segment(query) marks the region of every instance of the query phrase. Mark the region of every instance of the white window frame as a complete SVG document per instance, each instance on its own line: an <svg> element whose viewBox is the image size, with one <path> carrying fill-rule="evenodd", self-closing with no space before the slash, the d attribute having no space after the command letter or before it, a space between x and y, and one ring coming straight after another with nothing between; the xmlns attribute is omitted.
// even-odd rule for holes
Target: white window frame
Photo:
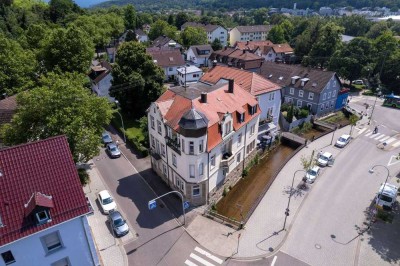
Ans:
<svg viewBox="0 0 400 266"><path fill-rule="evenodd" d="M216 154L211 155L210 160L210 168L212 169L216 166L216 162L215 155Z"/></svg>
<svg viewBox="0 0 400 266"><path fill-rule="evenodd" d="M273 101L275 97L273 96L275 96L275 92L271 92L269 95L269 101Z"/></svg>
<svg viewBox="0 0 400 266"><path fill-rule="evenodd" d="M301 107L302 105L302 101L301 100L297 100L297 107Z"/></svg>
<svg viewBox="0 0 400 266"><path fill-rule="evenodd" d="M199 174L199 176L203 176L204 174L204 164L202 161L199 165L199 170L198 168Z"/></svg>
<svg viewBox="0 0 400 266"><path fill-rule="evenodd" d="M241 154L240 151L237 155L237 159L236 157L237 163L240 163L241 159Z"/></svg>
<svg viewBox="0 0 400 266"><path fill-rule="evenodd" d="M162 135L162 132L161 121L157 120L157 130L160 135Z"/></svg>
<svg viewBox="0 0 400 266"><path fill-rule="evenodd" d="M303 90L299 90L299 95L297 96L302 97L303 97L304 91Z"/></svg>
<svg viewBox="0 0 400 266"><path fill-rule="evenodd" d="M238 142L237 146L240 147L242 142L242 133L239 133L238 136Z"/></svg>
<svg viewBox="0 0 400 266"><path fill-rule="evenodd" d="M173 166L177 167L177 159L175 154L172 154L172 162Z"/></svg>
<svg viewBox="0 0 400 266"><path fill-rule="evenodd" d="M181 150L184 154L185 150L185 142L183 138L182 137L181 144Z"/></svg>
<svg viewBox="0 0 400 266"><path fill-rule="evenodd" d="M200 140L199 143L199 153L202 153L204 150L204 140Z"/></svg>
<svg viewBox="0 0 400 266"><path fill-rule="evenodd" d="M250 136L254 135L255 131L255 124L253 124L250 129Z"/></svg>
<svg viewBox="0 0 400 266"><path fill-rule="evenodd" d="M194 155L195 151L194 145L194 141L189 141L189 153L190 155Z"/></svg>
<svg viewBox="0 0 400 266"><path fill-rule="evenodd" d="M40 238L43 245L44 249L47 254L50 253L54 252L57 250L61 249L63 246L63 244L58 230L48 234Z"/></svg>
<svg viewBox="0 0 400 266"><path fill-rule="evenodd" d="M191 178L195 178L195 166L194 164L190 164L189 167L189 177Z"/></svg>
<svg viewBox="0 0 400 266"><path fill-rule="evenodd" d="M200 197L201 195L201 189L200 185L193 185L192 188L192 196L195 197ZM199 192L195 194L195 190Z"/></svg>
<svg viewBox="0 0 400 266"><path fill-rule="evenodd" d="M155 121L154 117L150 115L151 124L151 128L155 130Z"/></svg>
<svg viewBox="0 0 400 266"><path fill-rule="evenodd" d="M51 219L50 218L49 214L47 210L42 210L40 211L36 213L35 212L35 216L39 224L47 223L46 222ZM42 219L40 218L40 214L42 214L43 213L46 217Z"/></svg>
<svg viewBox="0 0 400 266"><path fill-rule="evenodd" d="M166 177L167 175L167 167L164 163L163 165L163 172Z"/></svg>
<svg viewBox="0 0 400 266"><path fill-rule="evenodd" d="M328 99L332 98L331 97L331 92L328 92Z"/></svg>
<svg viewBox="0 0 400 266"><path fill-rule="evenodd" d="M289 94L294 95L294 88L291 87L290 90Z"/></svg>
<svg viewBox="0 0 400 266"><path fill-rule="evenodd" d="M166 156L166 152L165 145L163 144L161 144L161 150L162 148L161 153L161 154L164 158Z"/></svg>
<svg viewBox="0 0 400 266"><path fill-rule="evenodd" d="M326 93L324 93L323 96L323 100L326 100Z"/></svg>
<svg viewBox="0 0 400 266"><path fill-rule="evenodd" d="M314 93L313 92L309 92L308 98L309 100L313 100L314 98Z"/></svg>
<svg viewBox="0 0 400 266"><path fill-rule="evenodd" d="M71 265L68 257L66 257L61 259L60 259L52 263L51 266L58 266L62 265L63 266L67 265L69 266Z"/></svg>
<svg viewBox="0 0 400 266"><path fill-rule="evenodd" d="M7 250L7 251L1 253L1 256L5 264L5 265L9 265L16 262L15 256L14 255L11 250ZM11 255L10 260L6 261L5 258L4 259L6 253L10 253ZM12 260L11 258L12 256Z"/></svg>
<svg viewBox="0 0 400 266"><path fill-rule="evenodd" d="M336 93L336 90L332 91L332 97L335 97Z"/></svg>

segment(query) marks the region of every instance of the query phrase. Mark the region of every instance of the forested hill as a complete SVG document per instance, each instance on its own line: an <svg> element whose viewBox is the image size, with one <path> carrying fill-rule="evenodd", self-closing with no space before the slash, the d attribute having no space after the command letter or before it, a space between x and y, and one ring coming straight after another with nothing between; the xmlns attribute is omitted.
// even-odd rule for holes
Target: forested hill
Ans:
<svg viewBox="0 0 400 266"><path fill-rule="evenodd" d="M345 7L350 6L355 8L370 7L377 7L400 8L400 0L321 0L317 1L311 0L251 0L253 1L245 0L184 0L186 1L178 0L111 0L97 5L97 7L108 7L114 5L121 5L132 4L139 10L146 10L169 9L174 8L178 9L193 8L216 9L223 8L229 10L243 8L258 8L262 7L293 8L294 3L297 3L297 8L302 9L310 8L313 9L318 9L323 6L338 7Z"/></svg>

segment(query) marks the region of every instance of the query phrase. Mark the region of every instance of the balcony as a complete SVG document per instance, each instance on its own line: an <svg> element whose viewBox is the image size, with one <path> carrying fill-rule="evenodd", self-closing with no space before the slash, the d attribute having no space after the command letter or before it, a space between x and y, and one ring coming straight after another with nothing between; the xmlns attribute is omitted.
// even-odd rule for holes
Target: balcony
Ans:
<svg viewBox="0 0 400 266"><path fill-rule="evenodd" d="M235 159L232 153L229 152L225 153L222 157L221 164L220 162L220 167L229 168L229 167L235 160Z"/></svg>
<svg viewBox="0 0 400 266"><path fill-rule="evenodd" d="M168 146L173 150L180 155L181 155L180 146L180 145L177 141L176 139L172 139L167 137L166 140L166 142L167 146Z"/></svg>

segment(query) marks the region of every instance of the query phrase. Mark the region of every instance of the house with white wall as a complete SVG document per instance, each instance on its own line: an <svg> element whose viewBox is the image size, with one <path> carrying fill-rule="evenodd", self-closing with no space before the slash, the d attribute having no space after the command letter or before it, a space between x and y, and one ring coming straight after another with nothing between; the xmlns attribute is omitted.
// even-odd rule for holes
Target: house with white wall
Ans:
<svg viewBox="0 0 400 266"><path fill-rule="evenodd" d="M203 71L199 68L195 66L191 65L189 65L177 69L178 74L177 76L178 82L180 86L184 86L188 84L196 83L202 77L203 73Z"/></svg>
<svg viewBox="0 0 400 266"><path fill-rule="evenodd" d="M135 32L137 41L140 42L147 42L149 41L148 36L144 31L140 29L136 29Z"/></svg>
<svg viewBox="0 0 400 266"><path fill-rule="evenodd" d="M256 25L252 26L238 26L232 29L229 34L230 34L229 41L230 39L230 44L232 45L239 41L262 41L267 39L267 36L269 32L272 27L271 25Z"/></svg>
<svg viewBox="0 0 400 266"><path fill-rule="evenodd" d="M181 31L182 31L187 27L199 27L204 29L207 35L207 37L208 43L212 43L215 39L217 39L221 42L222 46L224 46L228 45L228 30L223 27L219 25L208 24L204 24L195 22L185 22L181 27Z"/></svg>
<svg viewBox="0 0 400 266"><path fill-rule="evenodd" d="M211 46L212 45L193 45L195 46L190 46L186 54L186 56L187 60L191 62L195 65L199 67L208 66L209 64L208 60L209 60L210 55L214 52Z"/></svg>
<svg viewBox="0 0 400 266"><path fill-rule="evenodd" d="M91 66L91 70L88 76L89 76L91 84L92 91L97 95L101 97L106 97L110 102L114 102L115 98L111 97L109 94L109 90L111 87L112 76L111 72L112 68L110 64L106 61L103 61L99 63Z"/></svg>
<svg viewBox="0 0 400 266"><path fill-rule="evenodd" d="M151 104L148 110L148 124L151 153L152 168L168 186L181 192L184 198L196 206L208 203L215 192L230 182L240 179L242 170L249 158L255 155L260 111L256 98L231 80L226 84L212 86L200 83L195 84L185 87L172 87Z"/></svg>
<svg viewBox="0 0 400 266"><path fill-rule="evenodd" d="M24 266L29 265L100 265L86 215L90 212L71 153L66 136L58 136L42 140L11 147L0 150L1 172L0 184L1 188L0 192L2 201L0 205L0 265Z"/></svg>
<svg viewBox="0 0 400 266"><path fill-rule="evenodd" d="M146 51L152 58L155 64L159 66L164 70L165 76L165 81L173 81L177 79L178 72L177 71L178 68L185 66L185 62L181 53L179 49L172 49L148 48Z"/></svg>
<svg viewBox="0 0 400 266"><path fill-rule="evenodd" d="M289 56L294 54L294 51L292 47L287 43L282 43L284 44L273 44L269 46L258 47L255 51L255 55L256 54L264 58L267 62L283 61Z"/></svg>

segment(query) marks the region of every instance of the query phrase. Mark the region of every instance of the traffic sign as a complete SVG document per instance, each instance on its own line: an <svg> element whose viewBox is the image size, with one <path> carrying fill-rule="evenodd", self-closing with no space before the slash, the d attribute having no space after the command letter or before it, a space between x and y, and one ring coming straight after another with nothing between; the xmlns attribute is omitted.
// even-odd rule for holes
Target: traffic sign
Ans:
<svg viewBox="0 0 400 266"><path fill-rule="evenodd" d="M190 203L187 201L185 201L183 205L184 209L188 209L190 207Z"/></svg>
<svg viewBox="0 0 400 266"><path fill-rule="evenodd" d="M152 200L148 202L148 209L151 210L155 209L157 206L156 200Z"/></svg>

